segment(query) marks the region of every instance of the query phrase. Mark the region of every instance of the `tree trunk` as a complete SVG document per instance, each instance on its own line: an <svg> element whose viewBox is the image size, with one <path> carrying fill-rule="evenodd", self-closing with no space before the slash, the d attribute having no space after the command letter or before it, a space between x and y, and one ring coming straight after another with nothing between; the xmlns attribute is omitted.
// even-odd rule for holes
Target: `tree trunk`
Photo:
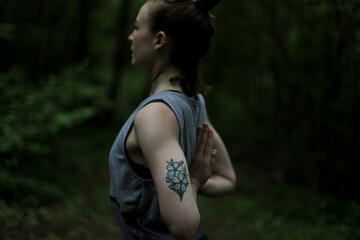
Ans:
<svg viewBox="0 0 360 240"><path fill-rule="evenodd" d="M360 168L359 153L359 132L360 110L359 85L359 62L358 55L354 53L356 53L356 42L357 26L354 19L348 19L347 26L348 31L345 35L347 43L347 68L350 86L350 119L350 126L349 130L350 134L349 154L350 159L347 174L348 179L347 186L359 185L359 180L356 179L358 169ZM356 196L351 196L359 200L360 198L360 193L354 192L349 186L348 192Z"/></svg>
<svg viewBox="0 0 360 240"><path fill-rule="evenodd" d="M36 58L34 71L33 80L37 80L38 79L43 75L46 70L45 71L45 66L47 55L48 37L49 31L48 33L49 25L49 1L45 0L41 0L41 8L40 13L41 17L40 20L39 25L42 31L37 49L38 49L37 53L35 54Z"/></svg>
<svg viewBox="0 0 360 240"><path fill-rule="evenodd" d="M127 38L128 34L127 30L130 23L129 19L129 15L131 11L131 6L132 0L122 0L119 5L117 17L116 32L116 44L114 56L114 64L112 82L111 82L109 95L115 104L118 97L119 88L121 81L120 83L120 78L125 57L126 50L128 49Z"/></svg>
<svg viewBox="0 0 360 240"><path fill-rule="evenodd" d="M88 35L89 15L90 10L91 6L90 6L92 2L88 0L80 0L79 5L79 19L78 30L77 49L76 59L77 61L81 61L87 56L88 42Z"/></svg>

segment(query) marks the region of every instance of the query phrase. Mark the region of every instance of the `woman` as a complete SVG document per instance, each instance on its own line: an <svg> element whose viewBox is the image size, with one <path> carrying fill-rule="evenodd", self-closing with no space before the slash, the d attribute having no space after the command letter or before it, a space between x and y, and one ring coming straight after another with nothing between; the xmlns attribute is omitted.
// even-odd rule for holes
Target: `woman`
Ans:
<svg viewBox="0 0 360 240"><path fill-rule="evenodd" d="M208 51L211 38L215 32L210 11L220 0L185 1L181 0L148 0L141 8L135 22L135 29L130 36L133 66L148 70L151 76L151 85L150 96L142 102L129 118L118 135L111 150L109 163L111 179L110 193L115 214L126 239L207 239L200 229L200 215L197 207L196 198L198 193L210 196L220 196L231 193L235 186L236 178L228 153L220 137L208 121L206 114L205 102L201 94L198 72L198 60Z"/></svg>

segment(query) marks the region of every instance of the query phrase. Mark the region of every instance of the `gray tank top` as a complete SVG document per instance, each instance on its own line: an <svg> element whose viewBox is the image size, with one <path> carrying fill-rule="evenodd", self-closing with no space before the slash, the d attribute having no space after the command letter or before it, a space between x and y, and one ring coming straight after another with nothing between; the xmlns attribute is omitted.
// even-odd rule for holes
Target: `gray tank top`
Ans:
<svg viewBox="0 0 360 240"><path fill-rule="evenodd" d="M109 163L111 181L110 190L110 194L118 202L120 210L123 216L131 216L132 221L127 227L136 229L131 229L139 235L148 236L145 238L134 237L134 239L174 239L170 234L161 218L157 192L152 178L140 176L134 168L134 162L127 156L125 145L127 137L133 125L134 119L138 111L151 102L163 102L169 106L176 116L180 129L180 137L179 141L189 167L190 167L195 150L196 136L196 127L206 121L206 111L205 102L201 94L196 94L197 101L179 92L167 90L153 95L147 98L138 106L125 123L115 140L110 152ZM194 239L199 239L202 234L200 226ZM148 237L152 235L157 238Z"/></svg>

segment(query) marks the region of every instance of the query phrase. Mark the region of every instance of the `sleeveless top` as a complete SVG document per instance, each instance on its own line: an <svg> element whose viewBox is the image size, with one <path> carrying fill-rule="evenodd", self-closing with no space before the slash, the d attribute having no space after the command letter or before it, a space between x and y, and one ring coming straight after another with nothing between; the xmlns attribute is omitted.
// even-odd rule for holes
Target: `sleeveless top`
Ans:
<svg viewBox="0 0 360 240"><path fill-rule="evenodd" d="M180 133L179 143L184 154L188 165L190 168L195 150L197 126L203 124L206 120L206 110L204 98L201 94L196 94L197 100L192 99L180 92L168 90L153 95L147 98L138 106L125 123L116 138L110 152L109 163L111 181L110 190L110 196L116 200L123 217L128 218L125 222L130 222L127 227L131 228L132 232L136 232L138 236L134 236L134 239L174 239L167 228L161 217L157 192L155 185L151 177L145 177L137 171L136 165L141 168L148 169L132 161L127 154L126 149L126 139L132 128L135 117L138 111L151 102L163 102L173 111L177 119L179 125ZM203 235L199 226L194 239L198 239ZM147 236L142 238L140 236ZM155 236L154 238L148 236Z"/></svg>

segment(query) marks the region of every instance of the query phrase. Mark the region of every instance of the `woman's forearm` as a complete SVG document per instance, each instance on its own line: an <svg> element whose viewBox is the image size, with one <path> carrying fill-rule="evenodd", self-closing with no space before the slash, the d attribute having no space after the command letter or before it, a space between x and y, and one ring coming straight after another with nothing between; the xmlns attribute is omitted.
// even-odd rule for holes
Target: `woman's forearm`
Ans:
<svg viewBox="0 0 360 240"><path fill-rule="evenodd" d="M224 196L230 194L234 191L236 183L222 176L214 174L210 177L206 183L202 188L198 190L198 193L205 196L216 197Z"/></svg>

